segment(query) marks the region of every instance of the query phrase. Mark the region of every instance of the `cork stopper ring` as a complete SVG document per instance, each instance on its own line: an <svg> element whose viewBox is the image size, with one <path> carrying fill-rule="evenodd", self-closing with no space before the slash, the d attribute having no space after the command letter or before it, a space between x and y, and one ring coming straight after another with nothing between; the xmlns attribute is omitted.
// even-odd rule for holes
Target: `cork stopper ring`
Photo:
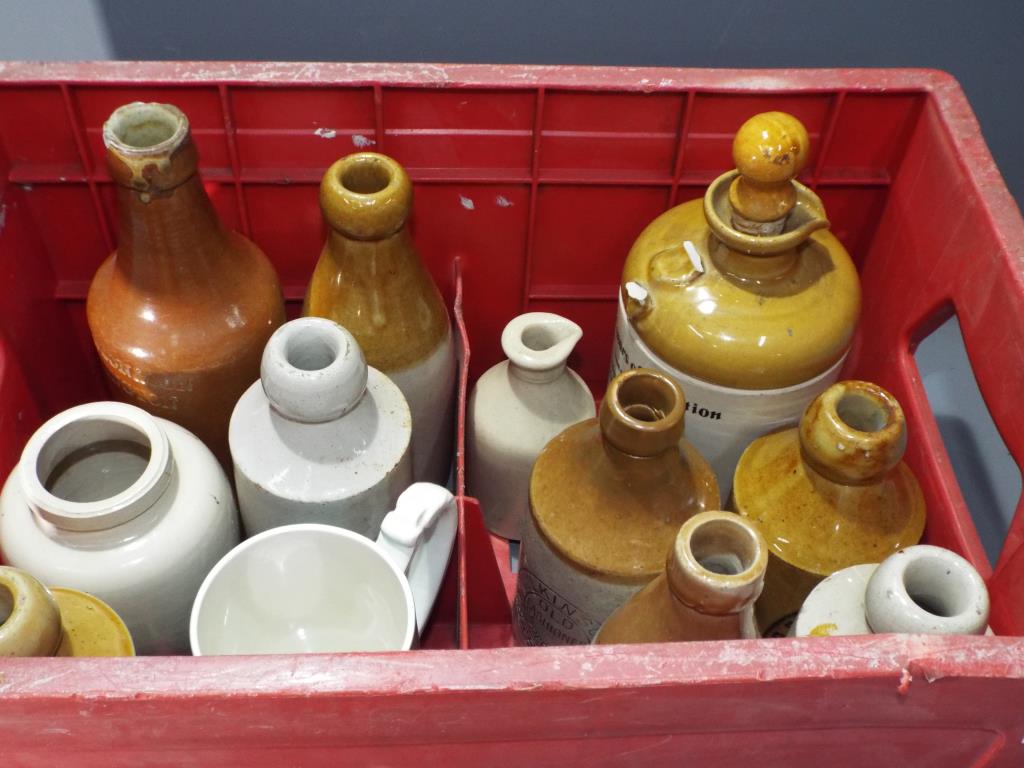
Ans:
<svg viewBox="0 0 1024 768"><path fill-rule="evenodd" d="M792 181L806 165L809 152L809 139L806 129L797 118L783 112L767 112L753 116L744 123L736 133L733 144L733 158L740 175L729 186L729 201L733 210L733 226L750 234L773 235L782 232L787 216L797 203L797 190Z"/></svg>

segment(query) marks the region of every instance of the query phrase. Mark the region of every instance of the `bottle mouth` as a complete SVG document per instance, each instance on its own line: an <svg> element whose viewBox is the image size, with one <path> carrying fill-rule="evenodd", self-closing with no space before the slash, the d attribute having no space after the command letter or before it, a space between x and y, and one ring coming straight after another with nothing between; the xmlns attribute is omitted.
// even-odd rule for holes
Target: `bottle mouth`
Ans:
<svg viewBox="0 0 1024 768"><path fill-rule="evenodd" d="M508 323L502 333L501 341L503 350L517 373L529 380L543 382L559 374L564 367L569 356L582 336L582 329L576 323L553 313L534 312L520 315Z"/></svg>
<svg viewBox="0 0 1024 768"><path fill-rule="evenodd" d="M367 153L348 156L340 165L336 171L338 182L342 188L351 194L365 196L374 196L385 192L391 187L396 186L396 174L392 163L385 158L375 154Z"/></svg>
<svg viewBox="0 0 1024 768"><path fill-rule="evenodd" d="M621 373L610 383L600 410L600 426L605 439L620 451L636 456L653 456L677 447L683 434L684 422L685 398L678 382L662 372L651 369L635 369Z"/></svg>
<svg viewBox="0 0 1024 768"><path fill-rule="evenodd" d="M103 128L103 139L106 147L124 155L135 156L167 155L182 142L189 130L189 123L183 112L172 105L156 103L134 102L120 107L111 114Z"/></svg>
<svg viewBox="0 0 1024 768"><path fill-rule="evenodd" d="M719 511L708 511L697 514L682 526L668 557L667 570L670 587L678 599L702 612L716 614L736 613L749 605L760 595L767 562L767 550L764 540L752 524L734 513Z"/></svg>
<svg viewBox="0 0 1024 768"><path fill-rule="evenodd" d="M377 240L392 236L403 226L408 216L412 199L411 183L402 166L393 159L380 153L360 152L343 157L334 163L323 176L320 189L320 205L327 223L335 230L357 240Z"/></svg>
<svg viewBox="0 0 1024 768"><path fill-rule="evenodd" d="M170 449L166 436L154 418L140 409L123 403L99 402L69 409L45 423L27 443L19 464L22 489L31 507L42 517L59 528L76 532L107 529L131 520L149 508L164 490L170 478Z"/></svg>
<svg viewBox="0 0 1024 768"><path fill-rule="evenodd" d="M286 419L306 423L321 423L337 419L357 406L366 390L369 370L356 339L340 325L326 318L308 317L286 322L272 335L265 348L261 364L261 382L264 392L272 407Z"/></svg>

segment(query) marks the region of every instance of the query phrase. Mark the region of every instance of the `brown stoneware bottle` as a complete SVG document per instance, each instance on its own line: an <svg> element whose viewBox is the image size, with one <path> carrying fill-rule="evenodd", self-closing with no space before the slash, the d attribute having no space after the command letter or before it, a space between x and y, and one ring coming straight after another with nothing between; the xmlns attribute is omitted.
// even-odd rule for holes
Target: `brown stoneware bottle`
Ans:
<svg viewBox="0 0 1024 768"><path fill-rule="evenodd" d="M227 441L228 423L236 400L259 376L262 351L271 334L284 321L284 307L276 273L263 252L247 238L223 228L198 175L198 157L185 115L173 105L135 102L116 109L102 128L109 169L116 185L119 222L118 247L98 269L88 293L87 314L92 337L110 378L123 399L182 426L199 437L227 467L231 465Z"/></svg>
<svg viewBox="0 0 1024 768"><path fill-rule="evenodd" d="M718 484L708 464L683 437L685 399L679 384L666 374L646 368L621 373L610 384L597 416L565 429L547 444L536 461L530 480L530 510L524 530L514 612L514 629L519 643L533 645L588 644L608 615L664 570L665 558L683 522L699 512L720 507Z"/></svg>
<svg viewBox="0 0 1024 768"><path fill-rule="evenodd" d="M768 434L754 441L741 456L734 478L732 507L756 525L769 545L770 559L764 590L756 605L757 622L766 636L786 636L807 595L822 579L843 568L864 563L877 563L899 550L918 543L925 525L925 503L916 477L902 460L907 440L905 417L897 400L883 388L865 381L847 380L831 385L808 406L798 427Z"/></svg>
<svg viewBox="0 0 1024 768"><path fill-rule="evenodd" d="M761 592L768 558L767 547L759 532L742 517L729 512L709 511L696 515L683 524L668 555L665 571L623 605L605 622L595 639L595 644L634 643L755 638L759 636L754 618L754 602Z"/></svg>
<svg viewBox="0 0 1024 768"><path fill-rule="evenodd" d="M320 190L320 205L330 231L305 296L304 315L331 318L354 336L365 355L367 364L385 373L402 391L412 415L412 456L415 479L445 484L451 465L456 370L452 335L447 311L438 288L419 257L406 224L412 205L412 183L403 168L392 157L363 151L337 160L324 174Z"/></svg>

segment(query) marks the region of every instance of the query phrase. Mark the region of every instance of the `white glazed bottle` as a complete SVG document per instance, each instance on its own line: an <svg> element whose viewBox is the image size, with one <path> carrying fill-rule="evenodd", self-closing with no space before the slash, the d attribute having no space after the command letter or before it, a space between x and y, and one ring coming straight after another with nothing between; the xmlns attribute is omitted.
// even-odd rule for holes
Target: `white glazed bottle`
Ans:
<svg viewBox="0 0 1024 768"><path fill-rule="evenodd" d="M385 512L393 507L402 491L412 483L411 426L410 410L400 390L386 375L367 365L355 337L331 319L308 317L290 321L277 330L266 344L261 365L261 379L246 390L236 405L230 421L229 438L243 528L248 536L282 525L301 523L325 523L342 527L375 539Z"/></svg>
<svg viewBox="0 0 1024 768"><path fill-rule="evenodd" d="M0 494L0 558L31 573L45 583L56 583L95 595L116 611L130 630L139 654L188 652L188 613L205 573L239 541L238 517L227 476L208 448L187 430L126 403L97 402L73 407L50 419L34 433Z"/></svg>
<svg viewBox="0 0 1024 768"><path fill-rule="evenodd" d="M529 507L529 480L534 461L545 445L565 428L596 415L593 395L581 378L565 365L568 357L582 336L582 329L575 323L552 313L535 312L521 315L509 322L502 334L502 347L508 359L492 367L480 377L469 398L466 418L467 466L467 492L480 501L485 522L490 531L506 538L519 540Z"/></svg>
<svg viewBox="0 0 1024 768"><path fill-rule="evenodd" d="M986 586L977 571L962 557L946 549L928 545L917 545L896 552L879 564L862 564L840 570L817 585L804 602L791 633L797 636L830 636L881 633L953 634L985 634L988 622L989 600Z"/></svg>

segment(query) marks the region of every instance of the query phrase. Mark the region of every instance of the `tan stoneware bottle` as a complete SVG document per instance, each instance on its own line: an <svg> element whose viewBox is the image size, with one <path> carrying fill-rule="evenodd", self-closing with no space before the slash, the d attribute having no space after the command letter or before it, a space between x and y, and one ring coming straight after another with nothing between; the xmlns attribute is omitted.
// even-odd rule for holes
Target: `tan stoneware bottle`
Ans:
<svg viewBox="0 0 1024 768"><path fill-rule="evenodd" d="M770 560L764 590L756 605L757 620L766 636L786 636L803 601L820 580L843 568L864 563L879 563L894 552L919 542L925 523L925 501L915 475L902 460L907 440L905 417L897 400L883 388L868 382L849 380L833 384L810 404L797 427L768 434L754 441L743 454L735 472L732 507L755 524L769 544Z"/></svg>
<svg viewBox="0 0 1024 768"><path fill-rule="evenodd" d="M412 203L412 185L404 169L389 156L366 152L349 155L337 161L324 173L320 189L320 205L330 231L306 293L304 315L330 318L347 329L356 338L368 365L385 373L402 390L411 411L413 471L416 479L445 484L451 464L455 385L455 358L449 319L441 294L418 255L406 225Z"/></svg>
<svg viewBox="0 0 1024 768"><path fill-rule="evenodd" d="M283 301L276 273L261 249L240 234L226 230L220 223L198 173L198 157L185 115L173 105L135 102L116 109L102 128L109 170L116 185L119 221L117 250L99 267L90 287L87 305L88 322L97 349L111 380L124 400L180 425L199 437L225 466L230 466L227 438L229 417L240 394L259 377L261 353L272 332L284 321Z"/></svg>
<svg viewBox="0 0 1024 768"><path fill-rule="evenodd" d="M810 401L837 379L860 313L860 281L848 253L830 232L821 199L794 178L808 161L809 135L796 117L771 111L751 118L739 128L732 147L737 168L715 179L702 198L675 207L659 216L640 234L629 253L623 270L611 375L636 367L655 367L677 378L688 396L687 437L710 462L727 497L738 456L750 441L772 429L795 424Z"/></svg>
<svg viewBox="0 0 1024 768"><path fill-rule="evenodd" d="M625 603L603 624L595 639L595 644L633 643L754 638L759 636L754 618L754 601L761 592L768 558L767 547L758 530L741 517L730 512L708 511L696 515L683 524L668 555L664 572Z"/></svg>
<svg viewBox="0 0 1024 768"><path fill-rule="evenodd" d="M513 624L518 643L532 645L588 644L611 613L660 573L681 525L695 514L721 505L717 483L707 463L683 437L685 401L680 385L662 372L640 369L623 373L611 381L597 416L567 428L549 442L537 458L530 480L530 511L524 527Z"/></svg>
<svg viewBox="0 0 1024 768"><path fill-rule="evenodd" d="M0 566L0 656L134 656L134 648L131 637L125 625L112 609L94 596L75 590L59 588L49 589L25 571L7 566Z"/></svg>

